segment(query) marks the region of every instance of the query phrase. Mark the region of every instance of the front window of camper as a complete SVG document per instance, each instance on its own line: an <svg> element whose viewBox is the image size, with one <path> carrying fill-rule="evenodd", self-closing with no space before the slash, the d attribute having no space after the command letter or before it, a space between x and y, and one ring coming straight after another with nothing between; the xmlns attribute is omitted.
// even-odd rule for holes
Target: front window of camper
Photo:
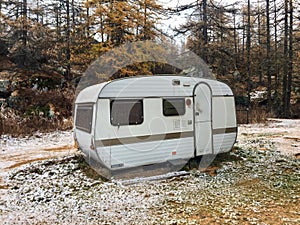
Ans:
<svg viewBox="0 0 300 225"><path fill-rule="evenodd" d="M143 122L143 101L141 100L129 99L131 100L112 100L111 103L111 124L115 126L128 125L135 125L142 124Z"/></svg>
<svg viewBox="0 0 300 225"><path fill-rule="evenodd" d="M77 106L76 115L75 126L80 130L85 131L89 133L91 132L92 123L93 111L93 105L79 105Z"/></svg>
<svg viewBox="0 0 300 225"><path fill-rule="evenodd" d="M183 98L171 98L169 99L163 99L163 115L166 116L175 116L184 115L185 113L185 99Z"/></svg>

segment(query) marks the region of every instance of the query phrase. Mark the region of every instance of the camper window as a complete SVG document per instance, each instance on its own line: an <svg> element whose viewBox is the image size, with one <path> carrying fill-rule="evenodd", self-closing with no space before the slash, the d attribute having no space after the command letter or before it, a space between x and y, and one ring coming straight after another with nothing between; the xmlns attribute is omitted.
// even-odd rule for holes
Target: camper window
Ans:
<svg viewBox="0 0 300 225"><path fill-rule="evenodd" d="M163 99L163 112L164 116L173 116L184 115L185 113L185 100L184 98L180 98L174 99L176 98L172 98L168 99Z"/></svg>
<svg viewBox="0 0 300 225"><path fill-rule="evenodd" d="M76 119L75 124L76 128L80 129L81 130L85 131L89 133L91 132L92 121L93 111L93 105L79 105L77 106L76 115Z"/></svg>
<svg viewBox="0 0 300 225"><path fill-rule="evenodd" d="M111 124L115 126L128 125L135 125L142 124L143 122L143 100L129 99L127 100L112 100L111 103Z"/></svg>

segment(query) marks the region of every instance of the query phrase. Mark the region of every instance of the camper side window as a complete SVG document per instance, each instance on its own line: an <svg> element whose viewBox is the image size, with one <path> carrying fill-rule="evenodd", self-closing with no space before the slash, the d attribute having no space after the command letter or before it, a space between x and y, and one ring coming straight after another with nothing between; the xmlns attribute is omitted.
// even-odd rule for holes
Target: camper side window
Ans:
<svg viewBox="0 0 300 225"><path fill-rule="evenodd" d="M169 99L163 99L163 115L166 116L175 116L184 115L185 113L186 108L185 107L185 99L183 98L171 98Z"/></svg>
<svg viewBox="0 0 300 225"><path fill-rule="evenodd" d="M93 105L79 105L77 106L76 115L75 126L80 130L86 131L86 132L90 133L91 131L92 124L93 110Z"/></svg>
<svg viewBox="0 0 300 225"><path fill-rule="evenodd" d="M115 126L128 125L135 125L142 124L143 122L143 100L130 99L128 100L112 100L111 103L111 115L110 113L111 119L111 124Z"/></svg>

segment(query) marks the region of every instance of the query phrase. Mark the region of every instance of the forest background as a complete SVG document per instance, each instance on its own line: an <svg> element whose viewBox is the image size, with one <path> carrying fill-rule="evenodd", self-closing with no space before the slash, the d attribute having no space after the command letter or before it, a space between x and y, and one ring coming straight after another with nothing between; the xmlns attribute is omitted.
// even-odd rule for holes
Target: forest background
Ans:
<svg viewBox="0 0 300 225"><path fill-rule="evenodd" d="M239 122L261 122L268 117L299 118L300 110L300 29L300 9L298 0L247 0L229 3L216 0L195 0L187 4L174 0L173 7L154 0L41 0L0 0L0 134L10 134L14 135L29 134L37 130L44 131L72 128L72 109L76 86L87 68L95 59L112 49L128 42L150 40L160 43L168 43L170 51L179 54L190 50L198 55L208 64L216 78L228 84L233 90L235 95ZM141 74L147 75L173 73L168 65L146 62L123 68L114 74L114 78L133 76ZM187 18L180 24L166 24L178 15Z"/></svg>

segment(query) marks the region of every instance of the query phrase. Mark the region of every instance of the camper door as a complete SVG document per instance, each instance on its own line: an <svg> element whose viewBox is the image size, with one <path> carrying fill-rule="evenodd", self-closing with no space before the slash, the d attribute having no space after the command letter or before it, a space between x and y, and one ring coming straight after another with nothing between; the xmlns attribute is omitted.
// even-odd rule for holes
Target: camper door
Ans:
<svg viewBox="0 0 300 225"><path fill-rule="evenodd" d="M199 83L194 90L194 124L195 142L196 156L210 154L214 153L212 151L212 95L211 90L208 84L204 83Z"/></svg>

